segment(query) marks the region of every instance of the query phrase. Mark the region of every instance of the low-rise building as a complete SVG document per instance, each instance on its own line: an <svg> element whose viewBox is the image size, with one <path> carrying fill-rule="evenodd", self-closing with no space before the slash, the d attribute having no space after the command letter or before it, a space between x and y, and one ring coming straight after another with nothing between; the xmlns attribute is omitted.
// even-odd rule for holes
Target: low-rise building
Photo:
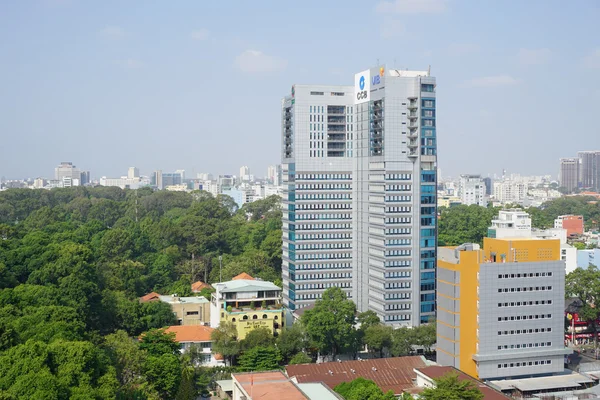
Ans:
<svg viewBox="0 0 600 400"><path fill-rule="evenodd" d="M192 284L191 287L193 293L198 293L200 292L204 289L209 289L213 287L209 284L205 283L201 281L197 281Z"/></svg>
<svg viewBox="0 0 600 400"><path fill-rule="evenodd" d="M484 238L483 250L476 244L467 244L453 248L438 248L437 301L437 362L445 366L452 366L476 378L485 379L551 374L563 371L564 357L572 352L564 347L565 262L561 258L559 239L521 238Z"/></svg>
<svg viewBox="0 0 600 400"><path fill-rule="evenodd" d="M210 325L210 303L206 298L201 296L197 297L180 297L174 294L172 295L160 295L154 292L152 292L140 298L140 302L161 301L170 305L178 321L179 325Z"/></svg>
<svg viewBox="0 0 600 400"><path fill-rule="evenodd" d="M238 373L232 374L232 382L231 386L232 392L231 398L234 400L338 400L343 400L342 397L326 386L321 383L316 383L302 384L295 382L287 377L281 371L269 371L267 372L260 372ZM222 380L220 385L226 385Z"/></svg>
<svg viewBox="0 0 600 400"><path fill-rule="evenodd" d="M436 387L435 380L450 374L456 375L460 382L467 381L472 382L472 385L481 391L483 395L483 400L502 400L511 399L509 397L482 382L471 377L452 367L446 366L440 366L434 365L415 369L416 375L416 386L422 389Z"/></svg>
<svg viewBox="0 0 600 400"><path fill-rule="evenodd" d="M581 236L584 232L584 221L583 216L579 215L563 215L557 217L554 222L555 228L561 228L567 230L567 236L571 237L574 236Z"/></svg>
<svg viewBox="0 0 600 400"><path fill-rule="evenodd" d="M238 334L238 340L244 339L247 333L255 328L262 327L268 328L276 337L284 325L284 310L282 304L282 289L271 282L256 280L247 274L243 274L230 281L212 284L215 290L211 298L211 326L215 328L223 321L228 322L233 322L236 326Z"/></svg>
<svg viewBox="0 0 600 400"><path fill-rule="evenodd" d="M201 356L200 364L207 366L211 366L224 365L223 359L217 355L213 355L212 350L212 340L211 336L214 329L206 326L198 325L189 325L187 326L180 325L176 326L170 326L164 331L167 333L175 333L175 341L180 344L180 348L182 353L189 351L192 346L197 346L201 352Z"/></svg>

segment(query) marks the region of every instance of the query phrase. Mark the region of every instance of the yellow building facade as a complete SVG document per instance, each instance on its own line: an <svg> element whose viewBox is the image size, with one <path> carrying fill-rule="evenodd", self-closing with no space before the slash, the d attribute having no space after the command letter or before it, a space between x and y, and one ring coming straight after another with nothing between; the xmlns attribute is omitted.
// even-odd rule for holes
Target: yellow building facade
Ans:
<svg viewBox="0 0 600 400"><path fill-rule="evenodd" d="M473 244L438 249L437 302L437 340L438 362L444 365L452 366L474 377L483 379L557 372L563 368L562 359L565 353L563 335L564 285L565 268L560 253L560 241L555 239L520 238L507 239L485 238L483 248Z"/></svg>

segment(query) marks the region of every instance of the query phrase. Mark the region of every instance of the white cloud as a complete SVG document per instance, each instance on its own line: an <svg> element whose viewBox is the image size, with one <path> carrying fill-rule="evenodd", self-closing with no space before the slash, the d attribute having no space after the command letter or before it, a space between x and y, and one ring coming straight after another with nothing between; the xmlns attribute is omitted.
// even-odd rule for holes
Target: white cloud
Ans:
<svg viewBox="0 0 600 400"><path fill-rule="evenodd" d="M116 61L116 64L126 69L138 69L143 67L144 65L141 61L133 58L127 58L129 59L125 59Z"/></svg>
<svg viewBox="0 0 600 400"><path fill-rule="evenodd" d="M585 67L590 68L600 68L600 48L597 48L588 54L588 55L584 57L583 62Z"/></svg>
<svg viewBox="0 0 600 400"><path fill-rule="evenodd" d="M447 0L392 0L390 1L381 1L376 7L376 11L382 13L414 14L425 13L437 13L444 12L446 9Z"/></svg>
<svg viewBox="0 0 600 400"><path fill-rule="evenodd" d="M476 52L479 50L479 46L475 44L467 43L453 43L448 46L447 51L453 55L463 55Z"/></svg>
<svg viewBox="0 0 600 400"><path fill-rule="evenodd" d="M202 41L208 39L210 33L207 29L203 28L202 29L196 30L192 32L191 33L191 38L195 40Z"/></svg>
<svg viewBox="0 0 600 400"><path fill-rule="evenodd" d="M265 54L263 52L255 50L246 50L237 56L235 60L235 65L242 71L248 73L272 72L284 69L287 65L287 61L278 57Z"/></svg>
<svg viewBox="0 0 600 400"><path fill-rule="evenodd" d="M380 33L381 37L385 39L396 38L403 36L406 32L406 28L402 23L397 20L393 19L385 18L380 26Z"/></svg>
<svg viewBox="0 0 600 400"><path fill-rule="evenodd" d="M476 78L471 79L463 83L463 86L472 87L492 87L507 86L517 84L518 80L508 75L499 75L495 76L492 76Z"/></svg>
<svg viewBox="0 0 600 400"><path fill-rule="evenodd" d="M121 27L115 26L108 26L106 27L100 31L100 34L105 37L110 38L116 39L125 36L125 32Z"/></svg>
<svg viewBox="0 0 600 400"><path fill-rule="evenodd" d="M518 53L518 58L520 63L526 65L532 65L543 64L547 63L550 59L552 55L552 51L548 48L532 49L527 49L521 48Z"/></svg>

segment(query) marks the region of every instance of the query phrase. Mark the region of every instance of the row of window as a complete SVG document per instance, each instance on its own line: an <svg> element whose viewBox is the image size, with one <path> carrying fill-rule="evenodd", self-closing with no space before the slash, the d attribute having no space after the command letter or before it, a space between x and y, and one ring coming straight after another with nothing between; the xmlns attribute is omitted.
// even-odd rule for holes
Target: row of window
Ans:
<svg viewBox="0 0 600 400"><path fill-rule="evenodd" d="M513 335L541 333L547 332L551 332L553 328L531 328L529 329L524 329L512 330L498 331L498 335L500 336Z"/></svg>
<svg viewBox="0 0 600 400"><path fill-rule="evenodd" d="M542 291L548 291L552 290L552 286L540 286L536 287L526 287L520 288L522 287L514 288L499 288L498 291L500 293L508 293L521 292Z"/></svg>
<svg viewBox="0 0 600 400"><path fill-rule="evenodd" d="M318 140L316 139L323 140L324 138L324 133L322 132L310 132L309 134L310 140Z"/></svg>
<svg viewBox="0 0 600 400"><path fill-rule="evenodd" d="M402 238L404 239L390 239L385 241L386 246L401 245L411 245L411 239L407 238Z"/></svg>
<svg viewBox="0 0 600 400"><path fill-rule="evenodd" d="M410 256L411 254L411 250L409 249L401 249L397 250L386 250L385 253L386 256Z"/></svg>
<svg viewBox="0 0 600 400"><path fill-rule="evenodd" d="M348 233L328 233L324 234L299 234L296 239L297 241L306 240L314 240L337 239L352 239L352 234Z"/></svg>
<svg viewBox="0 0 600 400"><path fill-rule="evenodd" d="M411 207L409 206L394 206L390 207L386 207L386 212L393 213L402 213L411 212Z"/></svg>
<svg viewBox="0 0 600 400"><path fill-rule="evenodd" d="M409 260L395 260L391 261L386 261L385 264L386 267L407 267L411 266L411 261Z"/></svg>
<svg viewBox="0 0 600 400"><path fill-rule="evenodd" d="M299 180L351 180L351 174L297 174L296 179Z"/></svg>
<svg viewBox="0 0 600 400"><path fill-rule="evenodd" d="M503 368L524 367L529 366L548 365L552 364L552 360L538 360L540 361L535 360L537 361L522 362L512 363L498 364L499 369Z"/></svg>
<svg viewBox="0 0 600 400"><path fill-rule="evenodd" d="M351 224L301 224L297 226L298 231L299 230L323 230L344 229L352 229Z"/></svg>
<svg viewBox="0 0 600 400"><path fill-rule="evenodd" d="M411 319L411 315L409 314L401 314L399 315L394 315L384 316L384 320L387 321L406 321Z"/></svg>
<svg viewBox="0 0 600 400"><path fill-rule="evenodd" d="M385 223L391 224L406 223L411 223L411 217L388 217L390 218L385 218Z"/></svg>
<svg viewBox="0 0 600 400"><path fill-rule="evenodd" d="M385 180L411 180L412 176L412 174L407 173L403 173L401 174L385 174Z"/></svg>
<svg viewBox="0 0 600 400"><path fill-rule="evenodd" d="M299 194L295 196L296 200L348 200L352 200L352 194L330 193L327 194Z"/></svg>
<svg viewBox="0 0 600 400"><path fill-rule="evenodd" d="M395 271L393 272L385 272L384 275L385 278L410 278L411 276L411 271Z"/></svg>
<svg viewBox="0 0 600 400"><path fill-rule="evenodd" d="M411 297L411 293L409 292L402 292L400 293L388 293L384 294L384 300L399 300L410 299Z"/></svg>
<svg viewBox="0 0 600 400"><path fill-rule="evenodd" d="M504 279L523 278L544 277L548 276L552 276L552 272L543 272L539 273L528 273L506 274L502 274L498 275L498 279Z"/></svg>
<svg viewBox="0 0 600 400"><path fill-rule="evenodd" d="M512 302L498 303L498 307L507 307L524 306L541 305L552 304L552 300L542 300L540 301L530 301L516 302Z"/></svg>
<svg viewBox="0 0 600 400"><path fill-rule="evenodd" d="M394 310L410 310L411 308L411 304L409 303L399 303L395 304L391 304L385 305L384 309L387 311Z"/></svg>
<svg viewBox="0 0 600 400"><path fill-rule="evenodd" d="M348 269L352 268L351 264L349 263L337 263L333 264L329 263L321 263L319 264L300 264L295 266L296 271L297 270L303 270L326 269Z"/></svg>
<svg viewBox="0 0 600 400"><path fill-rule="evenodd" d="M499 350L511 350L525 348L549 347L551 347L551 342L539 342L539 343L517 344L505 345L501 345L497 346L498 351Z"/></svg>
<svg viewBox="0 0 600 400"><path fill-rule="evenodd" d="M410 288L411 286L411 282L404 282L400 281L402 282L388 282L384 283L384 288L387 289L397 289Z"/></svg>
<svg viewBox="0 0 600 400"><path fill-rule="evenodd" d="M352 184L345 184L334 184L296 184L296 190L324 190L322 189L331 190L352 190Z"/></svg>
<svg viewBox="0 0 600 400"><path fill-rule="evenodd" d="M498 317L498 321L501 322L507 321L522 320L543 319L548 319L552 318L552 314L539 314L535 315L524 315L512 316Z"/></svg>
<svg viewBox="0 0 600 400"><path fill-rule="evenodd" d="M304 290L327 289L331 287L350 288L351 288L351 283L347 282L338 282L336 283L324 283L304 284L298 285L296 286L297 290Z"/></svg>
<svg viewBox="0 0 600 400"><path fill-rule="evenodd" d="M386 191L410 191L412 186L413 185L407 184L395 184L391 185L386 185L385 188Z"/></svg>
<svg viewBox="0 0 600 400"><path fill-rule="evenodd" d="M410 228L387 228L389 229L385 229L385 234L388 235L408 234L411 234L412 229Z"/></svg>
<svg viewBox="0 0 600 400"><path fill-rule="evenodd" d="M329 253L325 254L300 254L296 255L296 259L299 260L305 260L328 259L348 259L352 257L353 256L349 253Z"/></svg>
<svg viewBox="0 0 600 400"><path fill-rule="evenodd" d="M296 205L295 209L298 210L305 210L326 209L351 209L352 205L349 203L338 203L328 204L319 203L315 204L302 204Z"/></svg>
<svg viewBox="0 0 600 400"><path fill-rule="evenodd" d="M410 202L412 197L413 196L407 195L386 195L385 198L385 202Z"/></svg>
<svg viewBox="0 0 600 400"><path fill-rule="evenodd" d="M306 244L301 244L296 246L296 250L308 250L331 249L349 249L352 247L352 243L347 243L341 242L343 243L328 243Z"/></svg>
<svg viewBox="0 0 600 400"><path fill-rule="evenodd" d="M327 279L333 279L352 278L352 274L348 272L349 273L343 272L345 273L336 273L316 274L312 274L296 275L296 281L306 280Z"/></svg>
<svg viewBox="0 0 600 400"><path fill-rule="evenodd" d="M296 220L331 220L350 219L352 218L351 214L341 214L343 213L332 214L326 213L328 214L297 214L296 216Z"/></svg>

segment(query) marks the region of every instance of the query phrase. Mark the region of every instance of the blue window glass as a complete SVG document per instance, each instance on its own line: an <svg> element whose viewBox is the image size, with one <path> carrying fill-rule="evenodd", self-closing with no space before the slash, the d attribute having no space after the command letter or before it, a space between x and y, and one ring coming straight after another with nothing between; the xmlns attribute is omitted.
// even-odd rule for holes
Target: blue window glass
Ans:
<svg viewBox="0 0 600 400"><path fill-rule="evenodd" d="M435 88L433 84L421 84L421 91L424 92L434 92L435 90Z"/></svg>

